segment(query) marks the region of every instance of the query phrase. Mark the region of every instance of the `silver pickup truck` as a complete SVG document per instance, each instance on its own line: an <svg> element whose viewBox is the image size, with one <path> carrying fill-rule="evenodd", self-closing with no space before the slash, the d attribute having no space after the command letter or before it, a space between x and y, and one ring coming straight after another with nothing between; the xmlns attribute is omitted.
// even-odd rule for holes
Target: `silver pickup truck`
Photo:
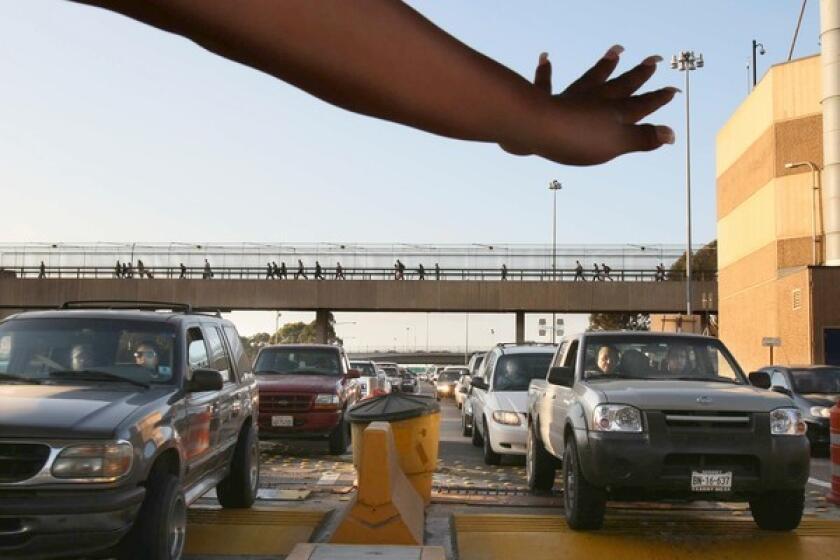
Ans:
<svg viewBox="0 0 840 560"><path fill-rule="evenodd" d="M809 475L810 455L805 422L789 397L753 387L724 345L717 339L695 335L621 332L617 333L587 333L564 340L558 348L545 380L533 380L529 388L529 424L526 461L529 487L545 492L553 487L557 468L562 468L566 519L572 529L598 529L603 525L606 500L654 500L658 499L748 501L756 524L766 530L793 530L799 525L804 507L804 489Z"/></svg>

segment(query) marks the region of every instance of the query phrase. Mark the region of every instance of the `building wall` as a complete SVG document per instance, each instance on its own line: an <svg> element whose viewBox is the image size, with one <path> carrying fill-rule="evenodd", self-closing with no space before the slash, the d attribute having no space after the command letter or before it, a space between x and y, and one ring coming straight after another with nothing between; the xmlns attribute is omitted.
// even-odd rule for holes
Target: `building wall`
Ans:
<svg viewBox="0 0 840 560"><path fill-rule="evenodd" d="M808 363L821 360L821 336L815 336L814 310L818 308L817 299L833 297L828 286L818 294L812 294L812 282L808 266L812 261L812 207L814 199L809 168L785 169L785 162L808 161L822 164L822 122L819 103L821 87L819 55L774 66L718 133L716 146L719 292L719 336L747 370L768 364L769 350L761 345L762 337L780 337L783 345L774 351L776 363ZM820 309L828 323L839 317L830 305ZM797 308L793 308L793 290L802 291ZM818 219L816 228L819 234L822 225ZM835 288L834 299L839 299Z"/></svg>

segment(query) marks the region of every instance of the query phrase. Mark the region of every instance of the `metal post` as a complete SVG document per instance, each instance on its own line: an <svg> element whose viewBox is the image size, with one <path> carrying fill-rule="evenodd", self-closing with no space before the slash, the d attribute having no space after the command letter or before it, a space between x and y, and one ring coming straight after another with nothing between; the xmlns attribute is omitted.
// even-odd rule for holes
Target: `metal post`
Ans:
<svg viewBox="0 0 840 560"><path fill-rule="evenodd" d="M691 214L691 180L690 157L690 72L687 68L685 74L686 125L686 197L687 231L686 266L686 312L689 317L692 313L691 304L692 289L691 280L691 253L692 237Z"/></svg>
<svg viewBox="0 0 840 560"><path fill-rule="evenodd" d="M757 81L756 56L757 42L754 38L752 41L752 82L753 88L757 85Z"/></svg>
<svg viewBox="0 0 840 560"><path fill-rule="evenodd" d="M556 201L557 191L562 188L562 184L555 179L549 184L549 189L553 191L553 213L552 228L553 232L552 255L552 282L556 282L556 259L557 255L556 250ZM556 320L556 313L552 312L552 334L551 339L554 344L556 341L556 332L555 328Z"/></svg>

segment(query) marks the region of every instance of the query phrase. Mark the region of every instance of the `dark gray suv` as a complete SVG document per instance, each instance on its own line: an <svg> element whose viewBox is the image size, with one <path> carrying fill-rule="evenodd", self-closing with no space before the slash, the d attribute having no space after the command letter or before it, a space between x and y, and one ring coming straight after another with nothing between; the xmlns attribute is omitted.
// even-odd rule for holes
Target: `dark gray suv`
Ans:
<svg viewBox="0 0 840 560"><path fill-rule="evenodd" d="M43 558L76 557L102 553L116 554L119 558L176 559L183 553L188 505L214 487L223 507L246 508L252 506L258 486L259 456L256 419L257 399L256 381L233 324L216 316L192 312L188 307L159 304L172 312L130 309L93 309L84 304L63 310L23 313L0 322L0 558Z"/></svg>

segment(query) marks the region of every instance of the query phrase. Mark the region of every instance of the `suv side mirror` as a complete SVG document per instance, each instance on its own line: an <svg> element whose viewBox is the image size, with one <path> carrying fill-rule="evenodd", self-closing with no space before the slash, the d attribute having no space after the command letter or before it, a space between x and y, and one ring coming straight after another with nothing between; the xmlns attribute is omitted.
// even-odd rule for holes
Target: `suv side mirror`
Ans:
<svg viewBox="0 0 840 560"><path fill-rule="evenodd" d="M188 382L187 387L188 392L221 391L224 384L221 373L217 370L201 368L193 371L192 375L192 379Z"/></svg>
<svg viewBox="0 0 840 560"><path fill-rule="evenodd" d="M770 389L771 385L771 381L769 373L765 371L753 371L748 374L749 381L753 386L764 389Z"/></svg>
<svg viewBox="0 0 840 560"><path fill-rule="evenodd" d="M347 379L357 379L361 377L361 373L359 370L355 369L349 369L346 376Z"/></svg>
<svg viewBox="0 0 840 560"><path fill-rule="evenodd" d="M567 387L572 387L574 384L574 370L569 367L552 367L549 372L547 381L551 384Z"/></svg>
<svg viewBox="0 0 840 560"><path fill-rule="evenodd" d="M470 383L472 388L477 389L484 390L488 390L488 385L486 381L480 377L472 378Z"/></svg>

